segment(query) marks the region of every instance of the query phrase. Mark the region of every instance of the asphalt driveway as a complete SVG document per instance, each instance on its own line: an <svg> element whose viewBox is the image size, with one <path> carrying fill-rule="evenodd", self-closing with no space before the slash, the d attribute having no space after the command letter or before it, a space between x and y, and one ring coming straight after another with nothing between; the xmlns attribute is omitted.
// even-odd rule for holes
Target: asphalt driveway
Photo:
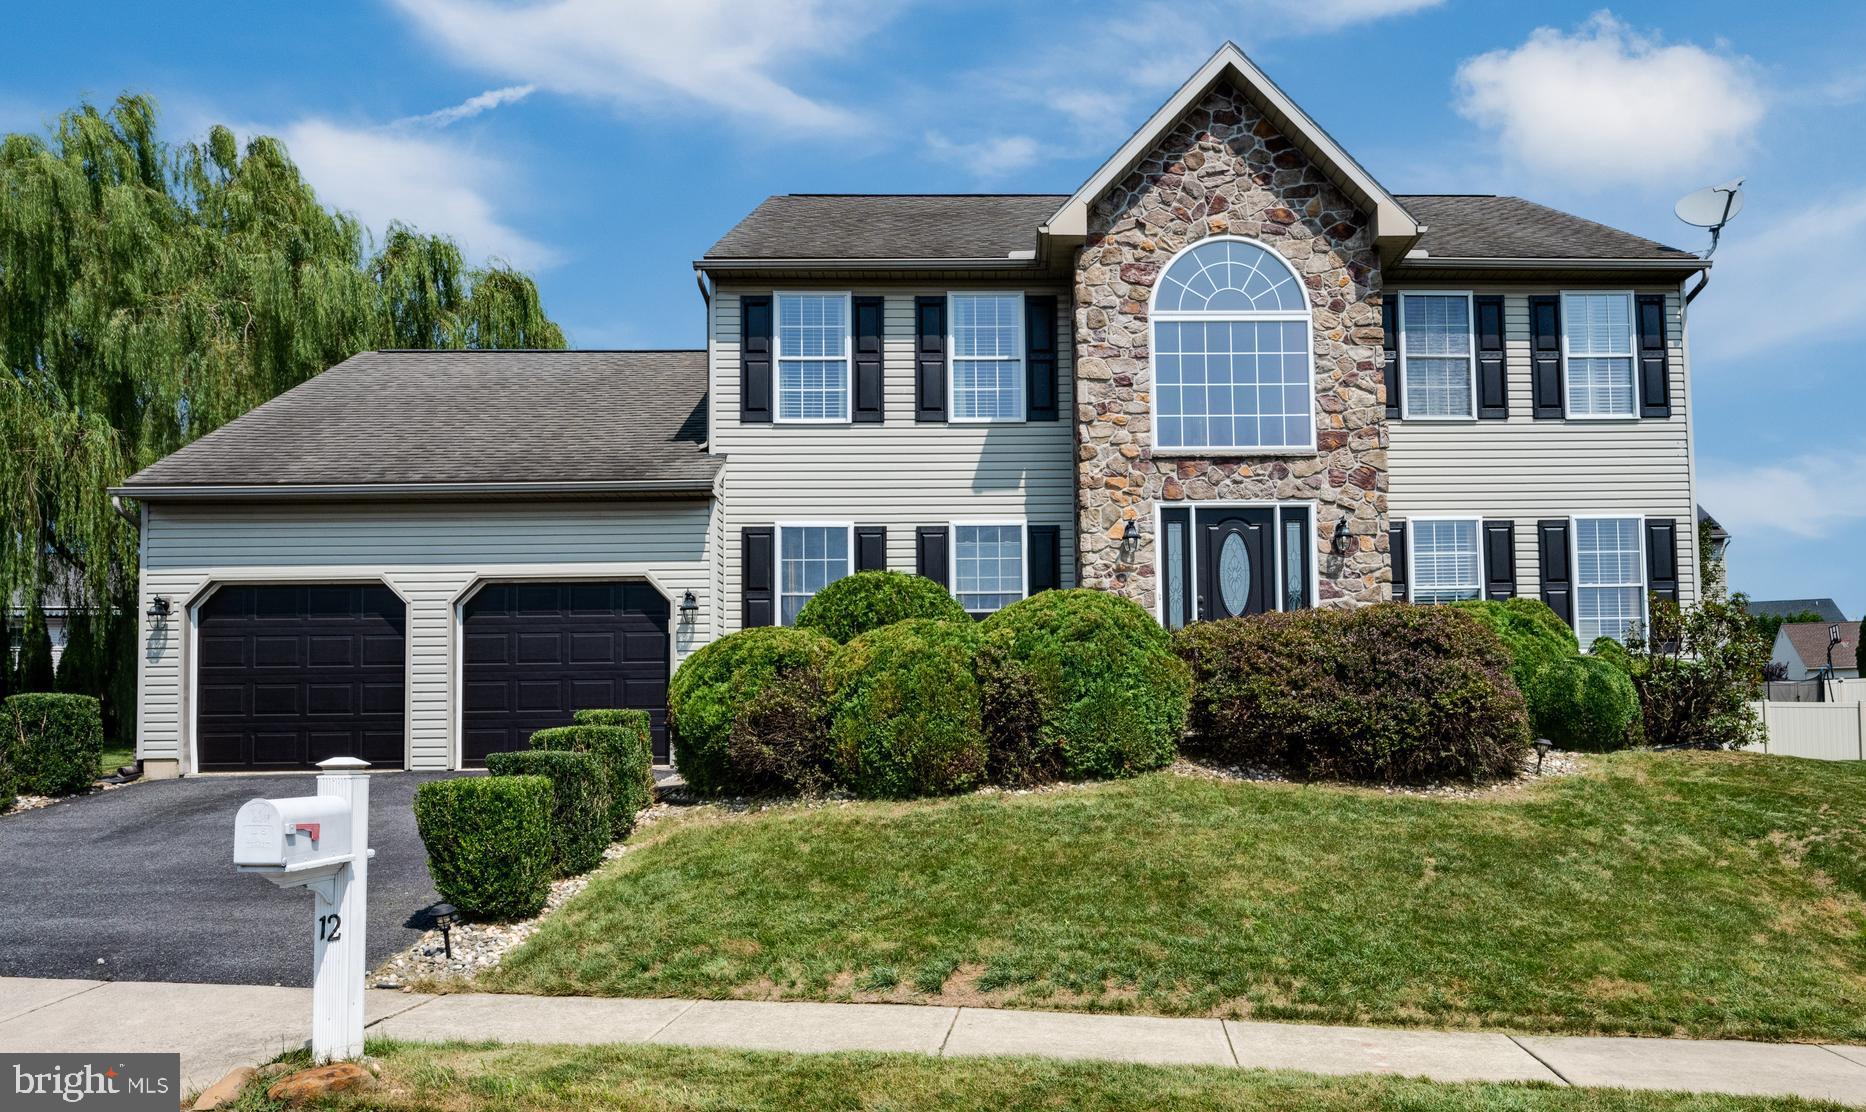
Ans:
<svg viewBox="0 0 1866 1112"><path fill-rule="evenodd" d="M262 877L237 872L231 862L234 815L249 797L314 794L314 776L201 777L151 782L58 803L43 810L0 816L0 877L4 877L4 898L0 900L0 976L303 986L310 984L312 896L304 890L279 890ZM415 786L450 774L394 772L371 776L371 841L377 852L370 866L367 950L371 966L414 941L421 911L437 901L411 811Z"/></svg>

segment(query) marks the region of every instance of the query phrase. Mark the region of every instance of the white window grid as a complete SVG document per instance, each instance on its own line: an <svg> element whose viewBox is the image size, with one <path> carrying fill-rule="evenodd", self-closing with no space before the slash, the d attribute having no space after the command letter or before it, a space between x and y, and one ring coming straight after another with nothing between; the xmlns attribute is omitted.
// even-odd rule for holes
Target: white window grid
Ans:
<svg viewBox="0 0 1866 1112"><path fill-rule="evenodd" d="M1480 520L1471 518L1445 518L1427 517L1407 519L1408 578L1411 601L1422 604L1434 604L1482 598L1483 562Z"/></svg>
<svg viewBox="0 0 1866 1112"><path fill-rule="evenodd" d="M1581 647L1585 648L1602 635L1624 643L1629 633L1643 630L1646 618L1645 561L1642 519L1635 517L1577 517L1571 519L1575 597L1576 630Z"/></svg>
<svg viewBox="0 0 1866 1112"><path fill-rule="evenodd" d="M1411 291L1400 294L1399 353L1402 379L1401 398L1402 419L1475 419L1476 373L1474 297L1469 291Z"/></svg>
<svg viewBox="0 0 1866 1112"><path fill-rule="evenodd" d="M853 524L849 522L801 522L777 522L777 564L780 624L786 626L794 625L797 614L813 594L850 572L853 552Z"/></svg>
<svg viewBox="0 0 1866 1112"><path fill-rule="evenodd" d="M1207 454L1271 454L1313 452L1315 444L1313 330L1306 289L1294 269L1268 246L1241 237L1213 237L1191 246L1168 264L1156 286L1151 314L1154 399L1154 444L1159 451Z"/></svg>
<svg viewBox="0 0 1866 1112"><path fill-rule="evenodd" d="M1025 355L1024 294L1020 291L954 292L948 294L948 349L951 353L951 372L949 376L949 420L956 422L1022 422L1025 418Z"/></svg>
<svg viewBox="0 0 1866 1112"><path fill-rule="evenodd" d="M779 291L775 293L776 403L775 420L788 423L832 423L848 421L851 367L852 300L848 292Z"/></svg>
<svg viewBox="0 0 1866 1112"><path fill-rule="evenodd" d="M988 613L1002 608L1027 596L1027 524L1022 518L978 521L955 521L950 524L951 550L950 556L952 593L969 613Z"/></svg>
<svg viewBox="0 0 1866 1112"><path fill-rule="evenodd" d="M1636 321L1632 291L1564 291L1562 295L1562 346L1565 370L1566 416L1583 419L1624 419L1637 417L1636 382Z"/></svg>

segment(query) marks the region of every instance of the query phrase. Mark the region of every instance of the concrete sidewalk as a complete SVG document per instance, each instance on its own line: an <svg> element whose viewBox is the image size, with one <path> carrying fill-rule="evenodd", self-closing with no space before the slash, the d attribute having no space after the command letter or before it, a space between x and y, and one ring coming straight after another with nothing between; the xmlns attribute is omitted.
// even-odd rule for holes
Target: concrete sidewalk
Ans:
<svg viewBox="0 0 1866 1112"><path fill-rule="evenodd" d="M942 1056L1011 1055L1292 1070L1335 1074L1374 1073L1410 1075L1445 1081L1541 1081L1549 1084L1798 1096L1866 1106L1866 1047L1659 1039L1523 1036L1479 1032L1335 1027L1272 1023L901 1005L518 996L474 994L437 997L372 990L367 1006L371 1036L413 1041L484 1040L518 1043L646 1043L806 1052L857 1050L908 1052ZM185 1089L201 1089L234 1065L256 1063L304 1042L309 1026L309 990L276 987L0 979L0 1051L64 1050L181 1051Z"/></svg>

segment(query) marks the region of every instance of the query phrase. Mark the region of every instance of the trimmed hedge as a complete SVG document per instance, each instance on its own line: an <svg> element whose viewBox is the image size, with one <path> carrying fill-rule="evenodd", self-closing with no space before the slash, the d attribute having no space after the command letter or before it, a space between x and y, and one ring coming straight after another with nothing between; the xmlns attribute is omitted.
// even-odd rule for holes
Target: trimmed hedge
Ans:
<svg viewBox="0 0 1866 1112"><path fill-rule="evenodd" d="M1041 733L1033 751L1041 757L1052 746L1060 757L1061 773L1071 778L1101 778L1127 775L1163 767L1174 759L1187 717L1190 677L1186 665L1173 654L1170 637L1141 606L1124 598L1091 589L1048 590L1009 606L986 619L982 626L1004 659L1019 663L1041 714ZM998 676L986 684L989 688L1005 682Z"/></svg>
<svg viewBox="0 0 1866 1112"><path fill-rule="evenodd" d="M837 647L835 642L817 631L784 627L763 627L744 630L712 642L690 655L675 673L668 692L668 728L675 759L689 788L703 796L758 789L758 781L732 765L729 750L735 719L763 691L776 682L798 680L821 671Z"/></svg>
<svg viewBox="0 0 1866 1112"><path fill-rule="evenodd" d="M727 761L741 784L752 790L820 796L835 785L835 776L829 762L826 702L820 673L812 669L768 685L751 698L734 716L727 747Z"/></svg>
<svg viewBox="0 0 1866 1112"><path fill-rule="evenodd" d="M605 708L592 708L575 711L572 722L579 725L592 725L637 728L646 734L651 732L651 718L647 711L635 709Z"/></svg>
<svg viewBox="0 0 1866 1112"><path fill-rule="evenodd" d="M87 790L98 777L103 744L100 704L95 697L73 694L33 693L10 696L4 702L8 755L21 790L43 796L64 796Z"/></svg>
<svg viewBox="0 0 1866 1112"><path fill-rule="evenodd" d="M959 622L969 620L969 615L945 587L925 577L900 572L872 570L853 573L831 582L808 599L796 618L795 627L819 632L842 644L866 632L909 619L929 619Z"/></svg>
<svg viewBox="0 0 1866 1112"><path fill-rule="evenodd" d="M859 796L894 798L956 793L974 787L982 780L986 766L986 745L981 718L980 688L972 665L980 637L976 623L910 619L867 632L842 647L829 662L824 686L828 696L830 761L842 783Z"/></svg>
<svg viewBox="0 0 1866 1112"><path fill-rule="evenodd" d="M1197 623L1176 634L1176 648L1194 669L1192 721L1196 744L1222 759L1277 767L1300 775L1394 783L1505 776L1517 770L1531 740L1526 704L1509 676L1510 655L1496 633L1466 610L1450 607L1386 604L1343 610L1305 610Z"/></svg>
<svg viewBox="0 0 1866 1112"><path fill-rule="evenodd" d="M1564 750L1610 751L1626 747L1632 741L1640 714L1637 692L1629 675L1616 662L1596 657L1574 657L1544 665L1536 671L1525 691L1534 732Z"/></svg>
<svg viewBox="0 0 1866 1112"><path fill-rule="evenodd" d="M499 752L487 755L487 767L493 776L541 776L550 781L552 792L551 822L555 876L564 877L584 873L600 864L610 840L609 792L603 767L594 753L565 750L537 749Z"/></svg>
<svg viewBox="0 0 1866 1112"><path fill-rule="evenodd" d="M1510 654L1512 675L1519 687L1526 692L1535 670L1543 665L1576 657L1579 652L1578 642L1572 629L1546 604L1537 599L1514 597L1507 600L1475 600L1452 603L1453 608L1466 612L1492 628L1503 641Z"/></svg>
<svg viewBox="0 0 1866 1112"><path fill-rule="evenodd" d="M530 918L542 910L548 896L554 858L551 824L552 785L544 776L474 776L426 782L417 788L413 804L418 830L428 853L428 869L439 894L468 919L498 921Z"/></svg>
<svg viewBox="0 0 1866 1112"><path fill-rule="evenodd" d="M551 728L535 732L529 740L534 751L567 751L588 754L595 759L603 792L608 841L624 839L631 831L639 813L653 803L652 740L647 714L639 711L580 711L577 716L594 715L611 717L616 725L593 724Z"/></svg>

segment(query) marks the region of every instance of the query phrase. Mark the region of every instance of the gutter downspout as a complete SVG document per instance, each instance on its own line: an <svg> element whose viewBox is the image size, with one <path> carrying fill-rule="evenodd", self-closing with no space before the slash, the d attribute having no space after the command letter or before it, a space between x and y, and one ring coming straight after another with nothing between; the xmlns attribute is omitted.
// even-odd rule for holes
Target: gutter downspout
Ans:
<svg viewBox="0 0 1866 1112"><path fill-rule="evenodd" d="M1684 300L1688 306L1708 284L1709 278L1709 269L1699 271L1699 279L1697 285L1686 292Z"/></svg>

